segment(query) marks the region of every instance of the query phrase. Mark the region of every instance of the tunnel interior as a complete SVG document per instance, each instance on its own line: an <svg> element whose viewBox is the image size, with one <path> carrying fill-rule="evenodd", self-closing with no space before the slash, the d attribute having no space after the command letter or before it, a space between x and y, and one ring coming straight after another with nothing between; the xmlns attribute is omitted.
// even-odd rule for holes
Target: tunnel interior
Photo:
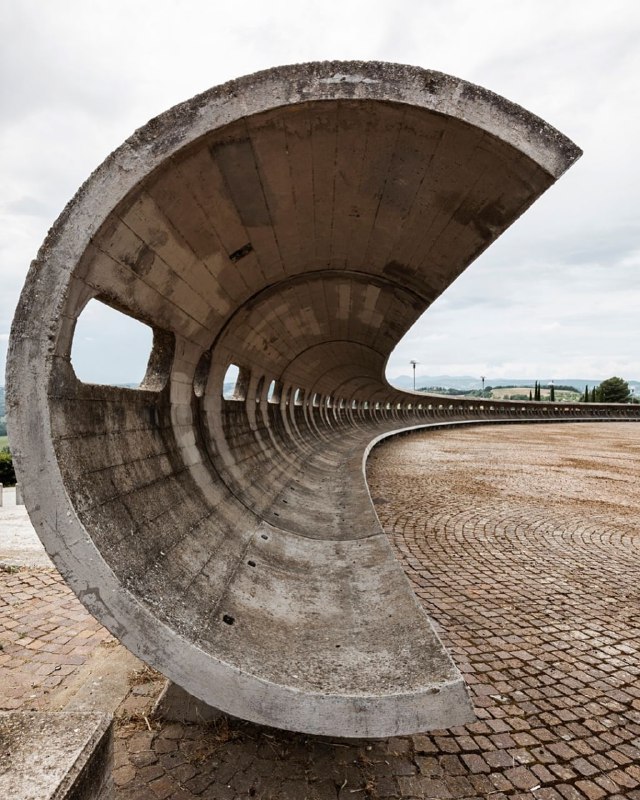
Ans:
<svg viewBox="0 0 640 800"><path fill-rule="evenodd" d="M387 65L324 65L276 70L219 88L147 124L92 176L45 243L23 295L25 318L15 324L12 360L41 359L43 431L59 479L47 502L28 500L49 552L85 603L126 645L199 698L235 715L295 730L346 735L387 735L457 724L473 718L462 679L413 593L379 525L364 478L363 459L375 438L436 419L534 413L528 404L474 404L404 393L387 384L384 367L395 345L424 311L579 155L577 148L541 121L492 94L440 74ZM96 299L152 327L153 347L145 379L138 389L82 383L74 373L71 352L76 321L88 302ZM28 476L36 475L36 444L23 430L17 459ZM51 322L33 333L45 280L53 281ZM229 365L239 368L232 397L222 396ZM112 173L130 164L115 193L103 189ZM51 524L53 509L68 516L66 532Z"/></svg>

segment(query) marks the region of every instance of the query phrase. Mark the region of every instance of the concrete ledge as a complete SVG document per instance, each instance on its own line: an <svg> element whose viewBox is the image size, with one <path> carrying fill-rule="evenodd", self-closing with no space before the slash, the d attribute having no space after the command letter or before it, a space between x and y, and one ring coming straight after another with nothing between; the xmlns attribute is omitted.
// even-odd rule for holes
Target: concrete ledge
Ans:
<svg viewBox="0 0 640 800"><path fill-rule="evenodd" d="M112 800L115 795L111 776L112 762L112 720L108 715L89 713L0 712L0 797L9 800Z"/></svg>

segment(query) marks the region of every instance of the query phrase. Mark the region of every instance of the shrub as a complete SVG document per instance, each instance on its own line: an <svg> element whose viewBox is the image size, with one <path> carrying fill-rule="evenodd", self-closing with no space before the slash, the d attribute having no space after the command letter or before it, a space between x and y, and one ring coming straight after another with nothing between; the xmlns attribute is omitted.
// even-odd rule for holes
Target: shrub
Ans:
<svg viewBox="0 0 640 800"><path fill-rule="evenodd" d="M599 402L608 403L627 403L630 397L630 392L628 383L619 377L615 376L602 382L597 389L597 395Z"/></svg>
<svg viewBox="0 0 640 800"><path fill-rule="evenodd" d="M0 451L0 483L6 486L13 486L16 482L16 478L11 453L7 450Z"/></svg>

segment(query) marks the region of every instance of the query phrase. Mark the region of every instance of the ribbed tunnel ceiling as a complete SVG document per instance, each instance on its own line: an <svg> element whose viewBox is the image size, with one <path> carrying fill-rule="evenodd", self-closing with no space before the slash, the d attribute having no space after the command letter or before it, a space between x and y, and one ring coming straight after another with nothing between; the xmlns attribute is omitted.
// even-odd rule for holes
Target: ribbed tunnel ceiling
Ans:
<svg viewBox="0 0 640 800"><path fill-rule="evenodd" d="M317 348L314 363L301 364L301 354L325 341L354 343L372 349L370 357L352 366L384 386L383 365L394 346L425 309L464 268L554 180L543 168L505 142L456 118L390 102L325 101L296 104L243 119L205 136L166 161L128 195L95 238L84 266L85 280L104 296L158 327L171 330L202 349L220 341L233 360L263 366L276 379L287 373L306 384L320 380L319 391L332 391ZM344 385L346 394L358 395L362 375L354 375L353 385Z"/></svg>
<svg viewBox="0 0 640 800"><path fill-rule="evenodd" d="M215 88L153 120L128 140L92 175L58 219L31 268L12 329L8 377L8 408L14 454L32 519L52 558L87 607L131 649L192 694L238 717L295 730L343 736L386 736L465 723L473 717L464 683L410 587L376 518L362 470L371 442L396 430L454 417L461 421L539 413L536 404L517 409L401 393L387 385L383 372L391 350L430 303L579 156L578 148L545 123L495 95L454 78L416 68L376 63L325 63L279 68ZM147 377L139 390L84 384L76 378L70 356L76 319L95 297L152 326L155 340ZM234 399L224 399L221 389L230 363L240 367Z"/></svg>

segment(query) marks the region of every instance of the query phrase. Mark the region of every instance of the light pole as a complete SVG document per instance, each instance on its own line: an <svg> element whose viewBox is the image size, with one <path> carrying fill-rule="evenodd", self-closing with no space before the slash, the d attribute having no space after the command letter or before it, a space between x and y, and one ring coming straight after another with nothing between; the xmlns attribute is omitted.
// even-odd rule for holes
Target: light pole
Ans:
<svg viewBox="0 0 640 800"><path fill-rule="evenodd" d="M414 361L416 360L411 360L410 363L412 365L413 371L413 390L415 393L416 389L416 365L420 362Z"/></svg>

